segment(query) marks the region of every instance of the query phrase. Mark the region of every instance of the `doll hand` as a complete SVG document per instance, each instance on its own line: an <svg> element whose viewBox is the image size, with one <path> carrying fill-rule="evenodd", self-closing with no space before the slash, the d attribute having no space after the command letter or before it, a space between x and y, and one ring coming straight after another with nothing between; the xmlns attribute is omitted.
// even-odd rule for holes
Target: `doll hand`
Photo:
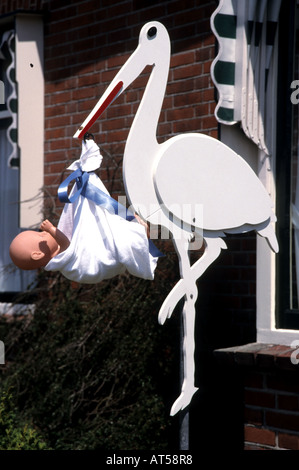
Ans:
<svg viewBox="0 0 299 470"><path fill-rule="evenodd" d="M49 233L50 233L52 228L54 228L53 224L48 220L46 220L48 219L44 220L40 226L40 229Z"/></svg>

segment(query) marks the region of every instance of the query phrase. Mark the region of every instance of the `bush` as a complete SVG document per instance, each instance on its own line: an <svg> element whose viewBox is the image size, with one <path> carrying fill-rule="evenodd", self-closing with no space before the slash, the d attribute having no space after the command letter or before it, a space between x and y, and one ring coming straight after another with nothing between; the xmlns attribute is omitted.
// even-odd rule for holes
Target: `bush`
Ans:
<svg viewBox="0 0 299 470"><path fill-rule="evenodd" d="M17 409L14 405L11 393L4 391L0 397L0 450L44 450L49 449L37 430L31 425L27 423L21 425L19 413Z"/></svg>
<svg viewBox="0 0 299 470"><path fill-rule="evenodd" d="M178 320L176 315L162 327L157 322L158 311L166 295L171 289L177 274L177 259L169 256L160 260L161 269L157 269L155 282L151 282L125 275L113 279L94 286L77 286L58 275L43 272L36 292L36 310L33 316L25 316L9 323L2 321L0 325L0 333L6 347L6 365L2 367L2 388L10 387L16 400L18 411L24 419L33 422L53 449L66 450L103 449L112 450L149 449L157 450L171 447L173 420L168 416L177 380L171 373L179 374L176 353L179 345Z"/></svg>

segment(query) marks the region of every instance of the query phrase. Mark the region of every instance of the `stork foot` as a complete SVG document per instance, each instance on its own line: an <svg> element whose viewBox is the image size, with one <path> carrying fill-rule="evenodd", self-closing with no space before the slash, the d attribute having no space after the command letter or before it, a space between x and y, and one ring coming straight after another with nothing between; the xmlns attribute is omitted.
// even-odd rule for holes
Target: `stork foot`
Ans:
<svg viewBox="0 0 299 470"><path fill-rule="evenodd" d="M170 318L173 312L173 311L180 300L185 294L185 284L183 280L181 278L181 280L177 282L177 283L172 290L168 295L164 301L160 309L158 317L158 321L162 326L166 320Z"/></svg>
<svg viewBox="0 0 299 470"><path fill-rule="evenodd" d="M186 390L182 391L180 395L177 399L172 406L170 413L171 416L174 416L176 413L185 408L189 405L193 396L199 388L192 386L194 387L190 387Z"/></svg>

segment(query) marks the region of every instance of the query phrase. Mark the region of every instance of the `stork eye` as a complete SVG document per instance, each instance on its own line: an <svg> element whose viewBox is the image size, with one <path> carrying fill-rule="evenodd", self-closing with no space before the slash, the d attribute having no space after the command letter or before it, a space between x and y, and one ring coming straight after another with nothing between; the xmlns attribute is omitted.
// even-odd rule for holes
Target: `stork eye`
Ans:
<svg viewBox="0 0 299 470"><path fill-rule="evenodd" d="M152 27L148 30L147 35L149 39L153 39L157 34L157 29L156 27Z"/></svg>

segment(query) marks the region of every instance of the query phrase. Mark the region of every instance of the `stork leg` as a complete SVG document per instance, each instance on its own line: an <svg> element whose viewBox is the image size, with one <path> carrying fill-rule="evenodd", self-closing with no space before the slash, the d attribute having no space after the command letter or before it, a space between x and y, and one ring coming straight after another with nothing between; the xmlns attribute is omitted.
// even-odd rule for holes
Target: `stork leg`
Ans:
<svg viewBox="0 0 299 470"><path fill-rule="evenodd" d="M218 238L205 238L205 242L206 246L204 253L190 268L193 277L196 281L205 271L219 255L222 249L226 249L226 244L222 239L217 237ZM162 324L172 315L174 309L186 292L185 287L185 282L182 277L173 288L164 301L160 309L158 319L159 323Z"/></svg>
<svg viewBox="0 0 299 470"><path fill-rule="evenodd" d="M195 364L194 360L195 344L194 331L195 333L195 315L196 317L195 305L198 293L196 282L198 278L213 261L217 258L221 251L221 248L227 247L221 238L213 238L206 240L206 252L191 268L185 239L180 237L173 240L179 257L181 278L179 286L176 290L174 296L169 295L172 306L175 301L185 295L185 300L183 310L183 329L184 333L183 352L183 360L184 376L180 395L173 405L170 413L172 416L180 410L185 408L190 402L194 394L198 389L195 385Z"/></svg>

